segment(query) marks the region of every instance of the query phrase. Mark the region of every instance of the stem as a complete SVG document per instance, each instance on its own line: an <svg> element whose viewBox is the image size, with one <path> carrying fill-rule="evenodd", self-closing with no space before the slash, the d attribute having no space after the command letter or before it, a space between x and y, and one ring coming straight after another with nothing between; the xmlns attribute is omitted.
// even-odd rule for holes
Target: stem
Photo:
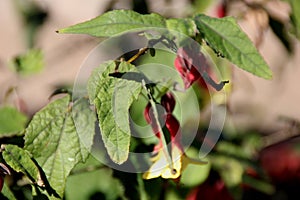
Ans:
<svg viewBox="0 0 300 200"><path fill-rule="evenodd" d="M136 54L127 61L127 63L131 63L141 56L142 55L148 50L148 47L144 47L140 49L139 50L137 54Z"/></svg>
<svg viewBox="0 0 300 200"><path fill-rule="evenodd" d="M144 80L142 80L142 84L148 95L151 106L153 109L153 110L155 121L157 125L159 133L161 133L160 136L160 137L162 144L163 148L162 150L165 155L167 159L168 164L169 162L169 166L172 170L173 169L172 160L169 154L165 138L164 134L159 121L158 114L156 107L155 102L152 96L152 95L149 90L146 86L146 84Z"/></svg>

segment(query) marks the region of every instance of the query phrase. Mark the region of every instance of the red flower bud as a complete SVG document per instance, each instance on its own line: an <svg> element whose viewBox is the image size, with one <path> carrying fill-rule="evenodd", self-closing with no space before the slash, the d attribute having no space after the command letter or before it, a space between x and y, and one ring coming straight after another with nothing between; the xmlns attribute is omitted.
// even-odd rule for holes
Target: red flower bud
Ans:
<svg viewBox="0 0 300 200"><path fill-rule="evenodd" d="M170 92L168 92L162 96L161 99L161 104L165 109L167 113L172 113L174 109L176 101L175 103L175 99L172 93Z"/></svg>
<svg viewBox="0 0 300 200"><path fill-rule="evenodd" d="M159 138L160 138L160 134L159 131L154 115L153 110L150 103L148 103L144 111L144 117L148 124L150 124L152 128L155 135ZM162 116L164 115L160 116L158 117L164 117ZM160 108L159 110L161 110Z"/></svg>
<svg viewBox="0 0 300 200"><path fill-rule="evenodd" d="M167 114L166 117L166 127L168 130L171 136L171 139L175 138L176 135L179 130L180 126L180 125L177 119L171 114Z"/></svg>
<svg viewBox="0 0 300 200"><path fill-rule="evenodd" d="M172 145L178 146L176 147L180 149L183 151L183 148L181 142L181 138L180 125L177 119L171 114L167 114L166 117L166 123L165 125L168 130L170 134Z"/></svg>

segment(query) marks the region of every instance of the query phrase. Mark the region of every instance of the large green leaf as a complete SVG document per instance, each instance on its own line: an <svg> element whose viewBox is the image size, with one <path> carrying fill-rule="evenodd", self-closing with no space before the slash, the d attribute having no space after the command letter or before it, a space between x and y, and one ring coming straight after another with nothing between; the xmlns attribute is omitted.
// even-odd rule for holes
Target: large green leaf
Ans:
<svg viewBox="0 0 300 200"><path fill-rule="evenodd" d="M141 29L142 30L157 28L165 28L165 21L163 17L157 14L151 13L153 14L142 15L136 12L129 10L114 10L109 12L108 12L88 21L78 24L62 29L57 32L62 33L73 33L88 34L93 36L102 37L109 37L133 30Z"/></svg>
<svg viewBox="0 0 300 200"><path fill-rule="evenodd" d="M16 108L7 106L8 107L4 107L0 108L0 135L3 134L7 135L9 134L13 134L20 131L24 130L27 121L27 117L23 114L19 112Z"/></svg>
<svg viewBox="0 0 300 200"><path fill-rule="evenodd" d="M233 17L229 17L218 19L199 14L194 17L195 22L199 31L203 37L210 47L223 56L239 67L255 75L263 78L268 79L272 78L272 73L268 66L246 34L241 30L236 21Z"/></svg>
<svg viewBox="0 0 300 200"><path fill-rule="evenodd" d="M87 100L82 99L70 104L70 96L66 96L56 100L37 113L35 115L26 130L25 137L25 149L29 151L37 161L39 165L43 168L51 187L55 189L57 194L62 197L64 192L66 179L72 169L78 162L83 161L87 158L89 149L90 147L85 144L92 144L92 142L83 142L80 140L83 136L91 140L93 139L95 122L96 119L94 113L89 108ZM77 124L84 123L81 125Z"/></svg>
<svg viewBox="0 0 300 200"><path fill-rule="evenodd" d="M3 157L6 162L11 168L17 172L21 172L27 176L33 183L37 183L41 186L43 185L40 174L39 175L39 170L38 168L32 160L28 152L21 148L15 145L6 145L5 147L5 151L2 152Z"/></svg>
<svg viewBox="0 0 300 200"><path fill-rule="evenodd" d="M192 19L186 18L187 19L179 18L171 18L166 20L166 26L169 30L178 32L182 34L184 34L191 37L195 36L197 31L197 28L194 21Z"/></svg>
<svg viewBox="0 0 300 200"><path fill-rule="evenodd" d="M114 73L117 66L114 61L104 63L104 64L94 70L88 82L88 90L91 103L95 105L97 112L102 138L105 146L111 159L116 163L120 164L126 161L128 157L130 141L129 110L129 108L133 101L137 98L141 91L142 87L140 82L126 78L126 72L137 72L136 67L125 62L121 62L118 67L118 73L124 73L123 78L116 78L108 75Z"/></svg>

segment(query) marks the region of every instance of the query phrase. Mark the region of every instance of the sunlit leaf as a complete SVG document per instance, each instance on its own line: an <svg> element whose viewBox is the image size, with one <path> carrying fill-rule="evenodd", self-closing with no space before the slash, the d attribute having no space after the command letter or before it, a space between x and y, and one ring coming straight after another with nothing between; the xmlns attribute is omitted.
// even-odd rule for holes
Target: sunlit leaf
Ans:
<svg viewBox="0 0 300 200"><path fill-rule="evenodd" d="M16 133L17 132L22 131L25 127L27 121L27 117L16 109L17 108L6 106L8 107L1 107L0 110L0 135L3 134L7 135Z"/></svg>
<svg viewBox="0 0 300 200"><path fill-rule="evenodd" d="M240 28L237 23L235 19L231 17L227 17L218 19L209 17L201 14L195 16L195 22L200 33L209 46L216 51L216 53L226 58L233 63L238 67L247 71L257 76L267 79L272 79L272 73L268 66L253 44L244 32Z"/></svg>
<svg viewBox="0 0 300 200"><path fill-rule="evenodd" d="M31 181L40 185L41 187L44 183L41 183L41 177L39 173L39 169L38 168L32 160L30 156L27 151L15 145L6 145L5 147L5 151L2 152L3 157L6 162L11 168L17 172L21 172L27 176L28 176Z"/></svg>
<svg viewBox="0 0 300 200"><path fill-rule="evenodd" d="M120 164L126 161L128 157L130 141L129 110L129 108L133 101L137 98L140 93L142 88L141 83L134 80L127 79L125 73L123 78L116 78L108 75L111 73L115 72L116 66L115 62L107 62L94 70L89 80L88 86L88 90L91 103L95 105L97 112L102 138L105 146L111 159L116 163ZM137 72L136 67L125 62L121 62L118 67L118 72L133 72Z"/></svg>
<svg viewBox="0 0 300 200"><path fill-rule="evenodd" d="M178 32L187 36L188 36L192 37L196 35L197 29L197 28L194 21L192 19L186 18L187 19L179 18L171 18L166 20L166 27L170 30Z"/></svg>
<svg viewBox="0 0 300 200"><path fill-rule="evenodd" d="M69 174L71 170L78 162L85 161L88 155L89 146L86 144L92 144L92 142L82 142L81 139L83 136L92 140L93 139L95 122L96 119L94 113L89 109L89 105L87 101L81 100L76 101L74 104L70 103L70 96L66 96L49 104L35 115L26 130L25 137L25 149L29 151L37 161L44 171L50 184L56 191L58 195L63 196L66 178ZM81 122L83 124L78 126Z"/></svg>
<svg viewBox="0 0 300 200"><path fill-rule="evenodd" d="M114 10L109 12L108 12L88 21L78 24L62 29L57 32L62 33L73 33L88 34L93 36L102 37L109 37L124 33L130 31L135 31L139 29L144 30L156 28L165 28L165 19L161 16L157 14L151 13L153 14L142 15L136 12L129 10Z"/></svg>

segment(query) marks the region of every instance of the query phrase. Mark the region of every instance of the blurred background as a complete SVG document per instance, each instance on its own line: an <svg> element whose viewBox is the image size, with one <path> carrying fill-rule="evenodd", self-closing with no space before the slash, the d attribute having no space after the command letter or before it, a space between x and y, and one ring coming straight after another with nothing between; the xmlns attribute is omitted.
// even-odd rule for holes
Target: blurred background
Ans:
<svg viewBox="0 0 300 200"><path fill-rule="evenodd" d="M206 176L186 190L180 195L176 194L174 198L199 199L294 199L300 198L300 192L297 188L300 183L300 141L298 137L300 133L300 91L299 87L300 69L300 44L297 38L297 25L294 11L300 8L295 1L265 0L158 0L154 1L146 0L32 0L0 0L0 104L5 105L12 105L29 117L39 110L49 102L49 97L58 87L72 87L81 65L91 50L102 40L84 35L77 35L57 34L56 30L93 18L107 11L114 9L132 9L143 14L155 12L167 17L186 17L201 12L216 17L235 16L241 27L253 42L268 64L273 72L273 80L265 80L254 76L233 66L224 60L219 68L226 67L227 77L230 81L231 85L225 104L228 114L223 135L211 156L212 167ZM66 192L68 199L75 199L70 192ZM80 178L74 176L73 180L73 187ZM110 195L111 199L117 199L111 191L106 197ZM30 67L23 66L24 61L30 63ZM102 183L98 189L104 187ZM165 194L171 196L175 194Z"/></svg>

